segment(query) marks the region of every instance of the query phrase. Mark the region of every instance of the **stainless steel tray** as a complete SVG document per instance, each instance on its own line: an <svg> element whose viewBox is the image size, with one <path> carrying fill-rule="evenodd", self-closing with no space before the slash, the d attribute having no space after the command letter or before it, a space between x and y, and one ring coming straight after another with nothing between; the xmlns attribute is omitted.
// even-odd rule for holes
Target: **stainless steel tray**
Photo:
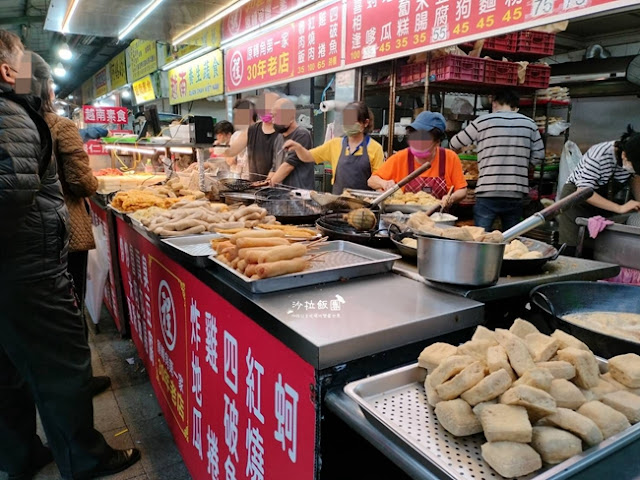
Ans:
<svg viewBox="0 0 640 480"><path fill-rule="evenodd" d="M344 388L344 392L359 405L367 416L372 417L387 433L400 440L405 448L414 450L452 479L504 479L481 458L481 445L486 442L483 433L467 437L455 437L441 427L437 420L433 409L427 402L423 383L427 372L416 363L364 379L347 384ZM602 459L640 437L640 423L557 465L549 466L525 477L520 477L520 480L560 480L573 475L593 463ZM607 363L603 360L599 359L602 369Z"/></svg>
<svg viewBox="0 0 640 480"><path fill-rule="evenodd" d="M325 253L313 263L311 268L299 273L259 280L252 280L220 261L214 256L208 257L212 262L221 267L228 273L231 280L241 287L253 293L268 293L358 277L388 272L392 269L394 261L400 259L399 255L392 254L361 245L345 241L332 241L322 244L314 251L314 255Z"/></svg>
<svg viewBox="0 0 640 480"><path fill-rule="evenodd" d="M212 249L210 241L213 239L221 238L222 236L218 234L202 234L190 236L169 238L160 239L162 242L174 248L189 257L191 261L201 266L205 266L207 263L207 258L211 256L215 256L216 252Z"/></svg>
<svg viewBox="0 0 640 480"><path fill-rule="evenodd" d="M418 205L396 204L391 204L383 203L382 207L385 212L399 212L409 214L417 212L425 212L429 215L440 209L440 205Z"/></svg>

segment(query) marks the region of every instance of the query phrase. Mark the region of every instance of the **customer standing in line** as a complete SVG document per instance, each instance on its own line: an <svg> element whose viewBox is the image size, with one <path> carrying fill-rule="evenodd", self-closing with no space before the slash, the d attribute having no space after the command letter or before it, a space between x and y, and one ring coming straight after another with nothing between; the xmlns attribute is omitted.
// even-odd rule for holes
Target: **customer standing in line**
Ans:
<svg viewBox="0 0 640 480"><path fill-rule="evenodd" d="M450 140L450 148L459 152L463 147L475 144L477 149L479 175L475 191L476 203L474 210L474 224L490 232L496 218L501 218L503 231L517 224L523 216L523 200L529 193L529 166L545 159L545 148L536 124L533 120L518 112L519 106L519 96L517 92L509 89L497 92L493 97L491 114L480 116Z"/></svg>
<svg viewBox="0 0 640 480"><path fill-rule="evenodd" d="M29 480L54 457L64 479L89 479L122 471L141 459L137 449L113 450L94 427L92 402L89 387L91 375L90 354L85 335L85 329L76 299L72 280L67 270L68 234L68 214L52 155L52 139L46 123L38 113L40 100L29 94L34 80L30 55L25 56L19 37L0 29L0 217L2 224L0 231L0 372L0 469L9 473L10 480ZM36 403L45 430L51 451L43 446L36 432Z"/></svg>

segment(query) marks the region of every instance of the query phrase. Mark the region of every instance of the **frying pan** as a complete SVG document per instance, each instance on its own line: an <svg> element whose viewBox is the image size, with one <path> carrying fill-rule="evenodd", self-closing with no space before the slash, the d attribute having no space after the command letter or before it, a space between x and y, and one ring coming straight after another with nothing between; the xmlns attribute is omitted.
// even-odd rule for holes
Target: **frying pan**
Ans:
<svg viewBox="0 0 640 480"><path fill-rule="evenodd" d="M542 253L543 257L532 259L503 259L501 270L501 275L525 275L534 274L540 271L547 262L556 260L566 247L565 243L558 249L546 243L525 237L516 238L523 243L531 251L537 251Z"/></svg>
<svg viewBox="0 0 640 480"><path fill-rule="evenodd" d="M416 238L414 233L410 230L402 232L398 226L393 223L389 228L389 236L391 240L396 247L405 258L414 260L417 259L417 248L413 248L401 242L405 238Z"/></svg>
<svg viewBox="0 0 640 480"><path fill-rule="evenodd" d="M573 313L582 313L603 311L614 312L640 313L640 287L602 282L561 282L546 284L533 289L530 295L532 305L543 314L544 319L550 331L560 329L578 338L588 345L595 354L607 358L626 353L633 353L640 354L640 342L635 342L604 334L595 330L590 330L564 320L562 316Z"/></svg>
<svg viewBox="0 0 640 480"><path fill-rule="evenodd" d="M391 240L387 234L385 229L378 229L364 232L357 230L346 222L343 213L333 213L320 217L316 222L316 229L324 236L326 236L333 240L343 240L376 248L386 248L392 246Z"/></svg>

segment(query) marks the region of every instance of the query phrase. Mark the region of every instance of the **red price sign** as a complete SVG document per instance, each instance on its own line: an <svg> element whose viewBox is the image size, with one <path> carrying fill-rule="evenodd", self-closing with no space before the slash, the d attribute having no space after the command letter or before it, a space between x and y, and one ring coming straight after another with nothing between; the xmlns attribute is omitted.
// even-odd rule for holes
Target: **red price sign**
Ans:
<svg viewBox="0 0 640 480"><path fill-rule="evenodd" d="M222 20L222 31L223 39L227 41L242 34L247 31L256 28L272 21L296 9L306 2L306 0L252 0L241 8L236 10Z"/></svg>
<svg viewBox="0 0 640 480"><path fill-rule="evenodd" d="M315 370L291 350L260 327L223 298L166 256L158 249L118 218L118 227L121 269L131 318L132 336L146 365L159 401L180 452L193 478L236 478L276 480L288 479L309 480L314 479L316 406L310 392L315 386Z"/></svg>
<svg viewBox="0 0 640 480"><path fill-rule="evenodd" d="M96 107L88 105L84 105L83 108L84 122L89 124L93 123L104 124L128 124L128 112L126 107Z"/></svg>
<svg viewBox="0 0 640 480"><path fill-rule="evenodd" d="M343 21L341 3L335 3L307 15L272 32L258 37L246 43L228 50L225 55L225 83L227 92L232 93L287 81L293 78L314 75L325 71L339 68L341 64Z"/></svg>

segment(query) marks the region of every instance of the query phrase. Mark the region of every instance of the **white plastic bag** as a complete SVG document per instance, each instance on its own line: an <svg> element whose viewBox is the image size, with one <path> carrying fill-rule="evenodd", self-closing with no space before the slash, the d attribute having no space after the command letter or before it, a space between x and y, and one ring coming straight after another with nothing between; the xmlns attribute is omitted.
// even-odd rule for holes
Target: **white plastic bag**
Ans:
<svg viewBox="0 0 640 480"><path fill-rule="evenodd" d="M558 178L558 192L555 200L560 200L562 189L573 171L579 163L582 157L582 153L576 143L572 141L567 141L564 146L561 156Z"/></svg>
<svg viewBox="0 0 640 480"><path fill-rule="evenodd" d="M570 127L570 123L565 122L561 121L562 122L557 122L549 125L548 127L548 131L549 135L554 136L558 136L560 135Z"/></svg>
<svg viewBox="0 0 640 480"><path fill-rule="evenodd" d="M89 313L94 324L98 324L100 317L105 285L109 271L108 243L102 228L94 225L93 232L96 248L88 252L87 277L87 287L85 297L85 305Z"/></svg>

